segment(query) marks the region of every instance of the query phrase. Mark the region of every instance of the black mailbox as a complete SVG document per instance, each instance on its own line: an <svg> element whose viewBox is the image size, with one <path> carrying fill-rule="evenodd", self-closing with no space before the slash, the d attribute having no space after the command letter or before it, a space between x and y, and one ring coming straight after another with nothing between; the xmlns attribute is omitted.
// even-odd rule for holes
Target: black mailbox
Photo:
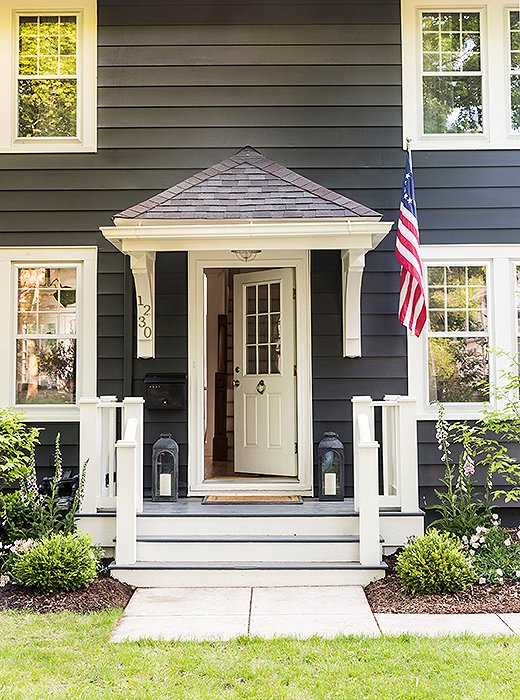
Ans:
<svg viewBox="0 0 520 700"><path fill-rule="evenodd" d="M152 409L173 410L186 408L187 400L187 379L186 374L147 374L144 379L145 387L145 391L146 409Z"/></svg>

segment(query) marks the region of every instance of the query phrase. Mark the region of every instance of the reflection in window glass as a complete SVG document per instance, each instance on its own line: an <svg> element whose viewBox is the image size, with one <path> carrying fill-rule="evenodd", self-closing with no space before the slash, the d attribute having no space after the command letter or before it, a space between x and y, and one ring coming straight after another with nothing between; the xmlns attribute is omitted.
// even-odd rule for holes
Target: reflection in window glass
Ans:
<svg viewBox="0 0 520 700"><path fill-rule="evenodd" d="M18 292L16 358L16 404L70 404L76 402L76 289L76 268L38 268L18 268Z"/></svg>
<svg viewBox="0 0 520 700"><path fill-rule="evenodd" d="M425 134L468 133L483 133L483 116L480 12L422 12L422 71L423 109L423 130Z"/></svg>
<svg viewBox="0 0 520 700"><path fill-rule="evenodd" d="M267 283L247 285L245 291L245 322L246 368L247 374L281 374L281 344L280 281Z"/></svg>
<svg viewBox="0 0 520 700"><path fill-rule="evenodd" d="M19 16L18 35L18 80L17 84L18 106L18 137L24 138L45 137L77 137L77 16L51 15Z"/></svg>
<svg viewBox="0 0 520 700"><path fill-rule="evenodd" d="M488 353L488 314L486 272L485 266L457 266L428 266L428 299L429 317L428 340L429 402L466 403L487 401L489 397L487 387L483 386L489 378Z"/></svg>
<svg viewBox="0 0 520 700"><path fill-rule="evenodd" d="M510 11L510 45L511 99L511 125L513 131L520 131L520 11Z"/></svg>

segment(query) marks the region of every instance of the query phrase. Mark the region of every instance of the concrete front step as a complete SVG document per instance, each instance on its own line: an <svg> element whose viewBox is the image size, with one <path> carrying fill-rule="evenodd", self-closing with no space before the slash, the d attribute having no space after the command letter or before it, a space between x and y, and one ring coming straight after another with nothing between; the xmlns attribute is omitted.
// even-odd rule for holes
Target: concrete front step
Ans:
<svg viewBox="0 0 520 700"><path fill-rule="evenodd" d="M205 535L191 536L137 536L137 560L144 562L175 562L179 561L210 562L256 562L260 561L281 562L359 562L359 538L354 536L295 535L221 535L217 536Z"/></svg>
<svg viewBox="0 0 520 700"><path fill-rule="evenodd" d="M365 585L377 579L384 578L386 565L365 567L358 562L253 562L249 561L205 562L182 561L172 562L148 562L138 561L133 566L111 565L111 575L117 579L138 587L199 587L214 588L244 586L275 586L279 587L294 586Z"/></svg>

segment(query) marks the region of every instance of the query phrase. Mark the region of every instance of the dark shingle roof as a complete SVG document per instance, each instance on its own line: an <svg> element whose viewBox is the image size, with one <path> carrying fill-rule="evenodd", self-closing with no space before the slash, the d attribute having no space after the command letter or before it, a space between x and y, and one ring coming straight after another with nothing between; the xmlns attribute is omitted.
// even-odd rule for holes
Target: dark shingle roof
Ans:
<svg viewBox="0 0 520 700"><path fill-rule="evenodd" d="M183 219L247 219L272 218L379 217L378 213L360 204L326 188L267 158L254 148L247 146L233 156L118 214L113 218L162 219L168 220Z"/></svg>

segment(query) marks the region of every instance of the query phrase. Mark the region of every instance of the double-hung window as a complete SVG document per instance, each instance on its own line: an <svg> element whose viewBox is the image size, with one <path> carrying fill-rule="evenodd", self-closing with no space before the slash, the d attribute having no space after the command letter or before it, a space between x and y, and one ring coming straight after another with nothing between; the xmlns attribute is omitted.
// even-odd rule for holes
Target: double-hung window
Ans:
<svg viewBox="0 0 520 700"><path fill-rule="evenodd" d="M515 358L520 348L520 246L452 245L448 246L424 245L422 250L428 305L428 321L420 338L408 337L408 362L409 392L417 397L419 418L435 418L437 413L436 402L444 403L448 417L459 419L477 417L485 403L494 400L488 389L501 381L505 372L510 370L511 357Z"/></svg>
<svg viewBox="0 0 520 700"><path fill-rule="evenodd" d="M0 248L0 293L12 326L0 338L0 353L3 359L0 369L0 405L15 406L26 413L28 418L41 421L60 420L77 420L79 397L96 395L96 248L38 248L28 249Z"/></svg>
<svg viewBox="0 0 520 700"><path fill-rule="evenodd" d="M0 106L0 151L48 152L94 150L96 144L96 0L83 0L77 4L62 0L49 4L39 0L30 3L26 0L8 0L0 4L0 80L3 96Z"/></svg>
<svg viewBox="0 0 520 700"><path fill-rule="evenodd" d="M413 149L520 148L520 12L518 6L504 0L491 0L476 3L471 0L449 0L445 3L434 0L402 0L403 122L403 143L410 139Z"/></svg>

